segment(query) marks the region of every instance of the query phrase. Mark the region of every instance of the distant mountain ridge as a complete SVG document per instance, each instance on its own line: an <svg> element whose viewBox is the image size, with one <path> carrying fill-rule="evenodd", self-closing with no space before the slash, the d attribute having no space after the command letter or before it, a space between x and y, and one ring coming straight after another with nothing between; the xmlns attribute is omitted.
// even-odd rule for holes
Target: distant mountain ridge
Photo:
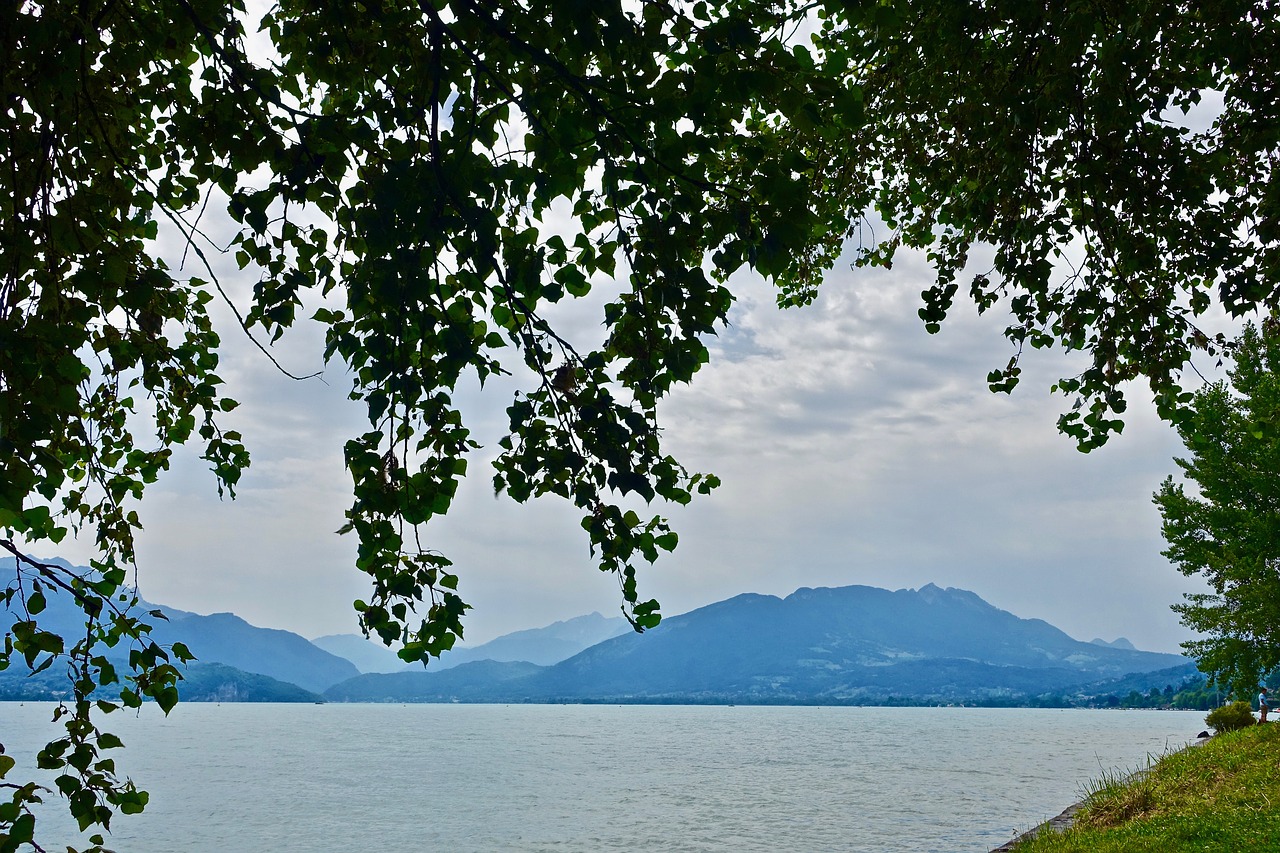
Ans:
<svg viewBox="0 0 1280 853"><path fill-rule="evenodd" d="M350 661L322 650L297 634L282 630L256 627L232 613L201 615L141 600L138 609L141 613L160 609L169 619L146 619L153 626L152 637L163 646L179 641L187 645L196 657L198 664L221 664L252 674L266 676L316 694L333 685L358 675L359 671ZM47 596L47 608L39 617L41 623L66 637L83 632L84 616L68 597L51 590ZM128 649L120 647L106 652L111 659L127 660ZM0 630L7 631L14 618L13 612L0 608L0 617L9 616L0 626ZM14 558L0 559L0 572L13 572ZM90 569L74 566L62 560L43 560L87 573ZM18 677L13 667L1 676Z"/></svg>
<svg viewBox="0 0 1280 853"><path fill-rule="evenodd" d="M606 640L558 664L535 670L489 670L489 677L444 679L442 672L406 673L399 692L374 676L336 686L326 694L331 699L417 701L610 701L717 701L751 703L818 702L868 704L904 697L943 702L1014 699L1137 673L1187 665L1182 656L1131 650L1077 641L1042 620L1020 618L996 608L971 592L928 585L918 590L893 591L863 586L799 590L785 598L747 593L667 620L644 635L629 634Z"/></svg>
<svg viewBox="0 0 1280 853"><path fill-rule="evenodd" d="M597 643L633 630L623 617L606 618L597 612L550 624L546 627L521 630L500 636L486 643L472 647L458 647L446 652L431 664L431 670L438 671L474 661L489 660L500 662L527 662L544 666L560 662ZM424 668L419 664L404 664L392 649L355 633L319 637L311 641L317 646L352 661L362 673L420 672Z"/></svg>
<svg viewBox="0 0 1280 853"><path fill-rule="evenodd" d="M152 635L162 645L178 641L185 643L202 663L219 663L294 684L306 690L318 693L335 684L359 675L357 667L348 660L320 649L299 635L288 631L256 627L232 613L216 613L205 616L191 615L155 624Z"/></svg>
<svg viewBox="0 0 1280 853"><path fill-rule="evenodd" d="M506 634L480 646L459 648L445 653L434 668L441 669L449 668L472 661L489 660L500 662L513 662L522 661L545 666L553 665L601 642L634 631L623 617L608 618L596 612L556 623L541 628L529 629Z"/></svg>
<svg viewBox="0 0 1280 853"><path fill-rule="evenodd" d="M153 638L164 646L183 641L198 658L188 673L188 681L179 685L182 696L198 701L227 696L226 701L314 701L322 690L366 672L422 672L422 666L405 664L388 648L358 635L333 635L310 641L290 631L254 626L233 613L200 614L142 600L138 611L161 610L168 620L150 618ZM532 629L518 631L473 648L458 648L432 664L433 671L476 660L523 661L544 665L556 663L603 639L631 629L622 617L610 619L595 613ZM65 680L57 671L32 680L15 668L0 674L0 698L45 698L67 696ZM83 614L69 599L50 589L47 608L39 617L43 626L64 636L73 636L83 631ZM87 575L92 571L56 557L41 560ZM0 574L14 572L14 557L0 558ZM122 662L128 651L120 648L108 654ZM9 611L10 619L0 624L0 633L7 631L15 615ZM7 614L0 607L0 619Z"/></svg>
<svg viewBox="0 0 1280 853"><path fill-rule="evenodd" d="M318 647L330 653L349 660L362 673L391 673L404 671L410 666L398 657L395 650L358 634L334 634L314 638L310 641Z"/></svg>
<svg viewBox="0 0 1280 853"><path fill-rule="evenodd" d="M1120 637L1110 642L1108 642L1099 638L1095 638L1089 642L1093 644L1129 650L1137 650L1131 641L1124 637Z"/></svg>
<svg viewBox="0 0 1280 853"><path fill-rule="evenodd" d="M643 636L632 632L624 620L593 614L507 635L480 646L455 650L426 670L401 665L393 652L355 635L337 635L310 642L292 632L257 627L230 613L203 615L160 606L171 621L155 621L154 637L163 644L182 641L196 654L203 672L192 671L186 694L196 699L311 701L321 692L332 701L876 703L903 701L1021 701L1049 693L1161 670L1194 671L1182 656L1139 651L1127 640L1080 642L1040 619L1022 619L991 605L972 592L929 584L917 590L853 586L798 590L785 598L747 593L666 620ZM47 673L26 682L14 666L0 676L0 698L45 697L59 688ZM83 617L71 603L51 595L41 622L66 636L82 629ZM361 667L386 665L393 674L360 673ZM354 658L371 653L359 666L336 652L345 647ZM12 572L12 557L0 563Z"/></svg>

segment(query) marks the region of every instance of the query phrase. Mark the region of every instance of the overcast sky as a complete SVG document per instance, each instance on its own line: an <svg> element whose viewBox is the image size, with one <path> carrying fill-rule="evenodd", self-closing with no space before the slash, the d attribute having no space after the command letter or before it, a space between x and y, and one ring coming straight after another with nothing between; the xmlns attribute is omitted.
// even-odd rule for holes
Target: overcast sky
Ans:
<svg viewBox="0 0 1280 853"><path fill-rule="evenodd" d="M661 508L681 536L679 549L640 573L640 595L658 597L669 616L745 592L785 595L801 587L864 584L895 589L935 584L966 589L1021 617L1044 619L1079 639L1127 637L1141 648L1173 652L1188 635L1168 607L1202 585L1179 575L1164 558L1153 493L1182 449L1174 432L1156 419L1140 388L1135 388L1126 430L1105 448L1086 455L1055 430L1055 419L1071 402L1048 392L1054 378L1078 372L1081 364L1060 353L1030 353L1024 358L1024 383L1010 396L989 393L984 376L1009 359L1000 316L978 318L972 305L960 302L939 335L926 334L916 314L930 271L906 256L889 272L835 268L810 308L777 310L770 286L745 275L736 278L731 326L712 342L712 363L662 407L669 449L692 470L717 473L724 486L688 507ZM218 501L212 477L193 453L179 454L174 470L152 487L141 508L140 579L142 594L151 601L204 613L232 610L257 625L289 629L309 637L357 630L351 602L369 589L353 566L355 541L336 534L350 501L341 445L364 427L360 407L346 401L349 381L337 365L320 380L297 382L283 376L236 331L224 330L226 392L244 405L226 422L244 432L254 458L234 502ZM522 506L493 494L488 466L513 385L494 383L480 394L473 384L462 395L482 449L448 519L429 527L429 544L456 561L463 597L474 606L466 621L468 644L594 611L616 616L620 600L616 581L594 569L576 511L557 499ZM280 352L281 363L298 374L320 369L320 334L304 322ZM598 334L599 318L583 307L563 311L560 322L583 335ZM85 545L65 542L58 554L83 565L92 556ZM252 285L224 272L233 293Z"/></svg>

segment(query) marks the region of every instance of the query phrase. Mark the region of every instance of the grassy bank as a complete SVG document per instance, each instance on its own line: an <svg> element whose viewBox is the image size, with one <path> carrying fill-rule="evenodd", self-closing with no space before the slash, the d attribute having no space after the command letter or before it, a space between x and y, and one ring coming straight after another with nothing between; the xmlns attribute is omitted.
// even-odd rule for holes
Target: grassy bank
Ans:
<svg viewBox="0 0 1280 853"><path fill-rule="evenodd" d="M1045 833L1016 847L1018 853L1109 853L1214 851L1280 851L1280 724L1267 724L1216 737L1204 745L1165 756L1152 764L1148 771L1132 778L1106 777L1087 785L1085 807L1077 814L1074 826L1063 834Z"/></svg>

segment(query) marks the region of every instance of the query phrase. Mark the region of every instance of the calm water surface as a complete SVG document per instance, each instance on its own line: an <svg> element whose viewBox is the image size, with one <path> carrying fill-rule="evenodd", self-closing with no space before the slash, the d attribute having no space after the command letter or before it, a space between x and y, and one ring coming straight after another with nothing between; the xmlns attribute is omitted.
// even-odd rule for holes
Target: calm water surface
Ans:
<svg viewBox="0 0 1280 853"><path fill-rule="evenodd" d="M122 853L344 851L791 851L921 851L981 853L1059 812L1080 796L1081 785L1105 771L1137 769L1149 759L1189 743L1204 726L1202 712L1098 711L1022 709L621 706L319 705L192 704L164 719L153 706L139 716L112 715L108 729L122 736L128 748L116 756L121 769L152 793L144 815L117 818L109 845ZM52 730L48 705L0 703L0 740L24 767ZM55 797L45 842L77 843Z"/></svg>

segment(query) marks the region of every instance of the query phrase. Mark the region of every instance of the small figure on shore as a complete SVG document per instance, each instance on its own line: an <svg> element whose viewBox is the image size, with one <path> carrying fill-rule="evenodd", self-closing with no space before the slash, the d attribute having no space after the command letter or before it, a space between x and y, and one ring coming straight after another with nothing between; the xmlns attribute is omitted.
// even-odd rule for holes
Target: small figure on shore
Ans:
<svg viewBox="0 0 1280 853"><path fill-rule="evenodd" d="M1259 711L1259 723L1266 723L1269 707L1267 700L1267 688L1262 686L1258 695Z"/></svg>

